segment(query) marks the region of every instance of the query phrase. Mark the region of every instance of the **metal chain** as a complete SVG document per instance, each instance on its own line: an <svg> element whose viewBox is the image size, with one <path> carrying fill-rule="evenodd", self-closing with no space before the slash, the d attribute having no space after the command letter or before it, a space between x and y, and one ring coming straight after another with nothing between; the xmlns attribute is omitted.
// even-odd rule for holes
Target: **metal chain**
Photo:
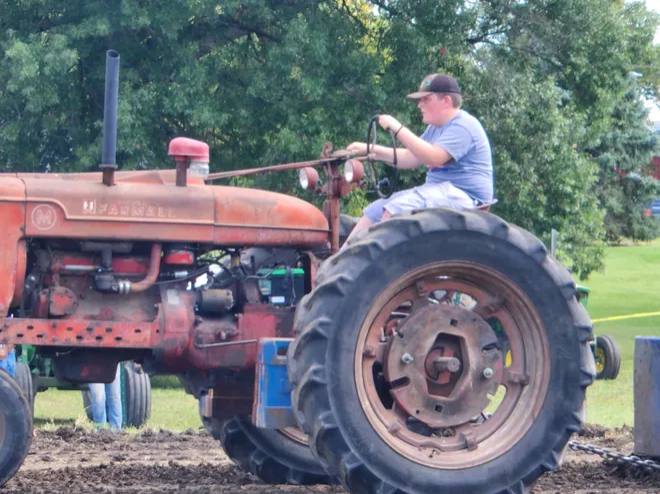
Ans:
<svg viewBox="0 0 660 494"><path fill-rule="evenodd" d="M649 459L644 460L637 456L618 453L611 450L594 446L590 444L583 444L577 441L573 440L568 443L569 448L575 451L581 451L590 454L598 455L605 459L616 463L632 465L638 468L646 469L652 471L660 471L660 464Z"/></svg>

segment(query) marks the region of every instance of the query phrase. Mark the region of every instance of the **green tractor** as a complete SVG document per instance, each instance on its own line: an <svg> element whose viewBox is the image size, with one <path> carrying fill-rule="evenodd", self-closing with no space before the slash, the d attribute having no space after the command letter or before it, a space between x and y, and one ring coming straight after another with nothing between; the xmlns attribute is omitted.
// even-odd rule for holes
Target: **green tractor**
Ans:
<svg viewBox="0 0 660 494"><path fill-rule="evenodd" d="M621 354L620 347L612 337L604 335L600 336L596 335L593 341L590 342L590 346L595 359L597 375L595 379L602 380L612 380L616 379L619 373L621 364ZM590 292L587 287L577 285L577 295L578 299L586 309Z"/></svg>
<svg viewBox="0 0 660 494"><path fill-rule="evenodd" d="M619 346L612 337L603 335L599 336L596 335L590 343L590 347L595 359L597 372L596 379L603 380L611 380L616 379L620 371L621 359L621 354ZM497 319L493 319L488 321L491 326L498 337L500 346L507 366L511 365L511 353L509 344L504 335L503 329ZM577 298L586 309L587 307L590 289L586 287L577 285ZM460 305L458 299L454 301L455 305Z"/></svg>
<svg viewBox="0 0 660 494"><path fill-rule="evenodd" d="M52 388L66 390L81 391L84 409L88 418L92 421L91 402L91 395L87 385L71 383L59 380L56 376L55 368L53 360L37 354L34 346L24 345L16 348L17 361L16 370L16 380L24 394L28 399L34 414L34 401L38 392L42 392ZM141 427L149 420L151 413L151 383L150 378L142 369L140 365L134 362L121 362L121 392L123 419L122 427Z"/></svg>

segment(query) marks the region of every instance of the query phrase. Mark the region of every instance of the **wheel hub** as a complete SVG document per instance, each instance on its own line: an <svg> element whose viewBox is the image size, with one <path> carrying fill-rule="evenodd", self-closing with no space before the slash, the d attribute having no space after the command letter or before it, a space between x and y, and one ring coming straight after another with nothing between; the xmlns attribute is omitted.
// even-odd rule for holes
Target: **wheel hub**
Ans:
<svg viewBox="0 0 660 494"><path fill-rule="evenodd" d="M462 308L435 304L422 308L414 313L396 328L396 335L387 349L385 371L387 380L392 384L391 394L397 405L405 410L409 415L433 428L452 427L469 421L483 411L490 402L490 396L496 393L501 381L503 366L496 335L487 322L475 313Z"/></svg>

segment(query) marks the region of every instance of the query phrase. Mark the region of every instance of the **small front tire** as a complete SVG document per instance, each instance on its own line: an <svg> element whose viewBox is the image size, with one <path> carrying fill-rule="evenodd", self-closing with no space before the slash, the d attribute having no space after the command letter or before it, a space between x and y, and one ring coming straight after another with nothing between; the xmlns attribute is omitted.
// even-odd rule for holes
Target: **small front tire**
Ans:
<svg viewBox="0 0 660 494"><path fill-rule="evenodd" d="M615 380L619 373L621 364L621 353L620 348L614 339L608 336L597 336L594 343L593 349L596 365L597 374L596 379L601 380Z"/></svg>
<svg viewBox="0 0 660 494"><path fill-rule="evenodd" d="M31 443L33 432L32 414L28 400L15 380L4 370L0 370L0 488L4 485L19 469L28 453Z"/></svg>

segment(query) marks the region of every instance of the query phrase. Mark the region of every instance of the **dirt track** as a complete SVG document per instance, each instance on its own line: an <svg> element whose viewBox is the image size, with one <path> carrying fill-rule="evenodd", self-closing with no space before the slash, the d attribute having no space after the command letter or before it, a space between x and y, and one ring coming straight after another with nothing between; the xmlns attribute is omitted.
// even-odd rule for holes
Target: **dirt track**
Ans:
<svg viewBox="0 0 660 494"><path fill-rule="evenodd" d="M1 493L30 493L63 492L69 494L84 492L151 493L156 492L217 493L227 494L304 493L345 493L341 487L315 486L311 487L274 486L264 484L254 477L239 470L225 457L217 442L205 433L190 431L178 435L165 431L156 432L147 430L138 435L118 434L105 431L91 432L63 427L54 432L37 431L30 454L18 475L7 484ZM533 487L532 494L586 494L612 492L623 494L660 492L660 473L640 475L636 470L621 471L604 464L596 457L570 451L560 472L543 476ZM630 429L611 431L590 427L579 440L629 453L632 449L632 434Z"/></svg>

